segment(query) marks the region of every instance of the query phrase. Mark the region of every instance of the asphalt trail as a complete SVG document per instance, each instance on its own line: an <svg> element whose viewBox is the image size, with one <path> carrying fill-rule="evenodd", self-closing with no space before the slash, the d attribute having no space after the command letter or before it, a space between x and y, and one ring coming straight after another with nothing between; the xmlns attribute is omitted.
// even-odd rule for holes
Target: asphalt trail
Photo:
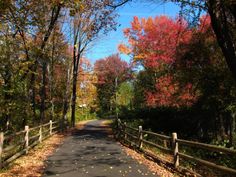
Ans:
<svg viewBox="0 0 236 177"><path fill-rule="evenodd" d="M128 156L123 151L120 145L109 137L106 132L106 127L102 126L102 120L95 120L85 124L84 129L78 130L72 135L66 138L63 144L57 149L53 155L48 158L46 162L45 162L47 166L43 175L46 177L51 176L74 177L137 177L141 177L145 176L152 177L156 175L149 171L147 167Z"/></svg>

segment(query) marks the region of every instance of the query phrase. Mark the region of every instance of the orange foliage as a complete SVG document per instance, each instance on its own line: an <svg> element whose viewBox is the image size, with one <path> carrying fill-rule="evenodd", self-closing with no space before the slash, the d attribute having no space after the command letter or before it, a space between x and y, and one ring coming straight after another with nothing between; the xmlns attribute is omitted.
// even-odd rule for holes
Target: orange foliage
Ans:
<svg viewBox="0 0 236 177"><path fill-rule="evenodd" d="M95 100L97 96L97 91L95 85L97 82L97 78L93 71L92 65L91 64L89 60L85 58L82 58L80 61L80 67L78 76L77 89L77 95L78 97L77 101L78 105L86 105L87 108L94 109L96 108L96 104Z"/></svg>

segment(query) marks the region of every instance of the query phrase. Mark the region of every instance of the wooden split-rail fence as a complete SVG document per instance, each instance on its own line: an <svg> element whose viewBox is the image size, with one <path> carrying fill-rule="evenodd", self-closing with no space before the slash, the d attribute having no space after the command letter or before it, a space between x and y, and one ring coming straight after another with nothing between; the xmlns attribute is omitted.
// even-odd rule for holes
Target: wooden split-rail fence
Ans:
<svg viewBox="0 0 236 177"><path fill-rule="evenodd" d="M230 174L231 175L236 176L236 170L225 166L216 164L212 162L199 158L189 155L183 152L179 149L179 145L183 145L188 147L192 147L198 149L203 149L208 150L212 152L217 152L231 155L232 157L236 157L236 150L227 148L219 147L219 146L202 143L177 138L177 133L172 133L172 136L167 136L165 135L143 130L141 125L137 128L127 126L126 122L122 122L118 118L116 126L116 137L121 140L122 140L132 146L135 147L151 156L155 156L155 152L150 154L150 151L146 151L143 147L144 143L150 147L153 147L171 155L173 159L171 163L176 169L185 168L180 165L180 158L200 164L213 169L218 170L226 174ZM144 137L150 136L150 135L154 137L159 140L158 143Z"/></svg>
<svg viewBox="0 0 236 177"><path fill-rule="evenodd" d="M54 121L50 120L49 122L38 126L34 127L25 126L25 129L21 131L9 135L5 135L4 132L0 132L0 169L4 167L16 159L24 154L27 154L29 150L30 149L36 145L40 143L47 138L64 129L64 121L62 126L62 121Z"/></svg>

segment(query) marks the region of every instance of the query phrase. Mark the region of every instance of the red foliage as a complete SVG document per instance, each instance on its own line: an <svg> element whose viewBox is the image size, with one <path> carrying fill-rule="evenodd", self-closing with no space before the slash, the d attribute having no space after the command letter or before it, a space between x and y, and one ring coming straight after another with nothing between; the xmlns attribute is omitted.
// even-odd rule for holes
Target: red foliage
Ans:
<svg viewBox="0 0 236 177"><path fill-rule="evenodd" d="M129 67L128 66L127 62L121 60L121 59L117 53L116 55L112 55L104 59L97 60L94 68L97 76L98 82L98 84L112 83L116 82L115 81L116 76L118 78L118 82L122 82L123 81L129 77L127 72Z"/></svg>
<svg viewBox="0 0 236 177"><path fill-rule="evenodd" d="M209 15L203 15L200 19L200 23L198 27L198 32L204 33L208 31L209 29L212 33L213 34L214 33L211 26L211 20Z"/></svg>
<svg viewBox="0 0 236 177"><path fill-rule="evenodd" d="M129 44L135 56L135 60L141 60L144 66L148 68L155 68L159 67L162 63L169 64L173 63L175 59L175 55L177 47L179 43L187 43L191 38L191 31L187 29L186 22L180 19L174 20L168 17L164 16L159 17L144 19L144 18L140 20L135 16L131 24L131 28L124 29L124 35L128 38ZM120 49L124 49L124 47Z"/></svg>
<svg viewBox="0 0 236 177"><path fill-rule="evenodd" d="M152 76L156 81L152 89L147 87L145 92L146 102L148 106L156 107L157 106L172 106L176 107L183 106L190 106L197 100L198 96L191 83L184 84L179 81L174 80L174 76L167 70L175 63L178 57L177 54L184 53L187 51L179 46L189 44L193 40L194 32L199 33L212 33L209 16L201 16L199 27L190 29L185 21L181 19L177 19L175 20L165 16L158 17L145 19L138 19L138 17L134 17L130 28L124 29L124 34L128 39L129 45L120 44L119 50L124 53L134 55L134 61L139 61L143 65L146 70L151 70L158 74ZM193 63L190 58L187 62L188 67L192 66ZM214 40L214 35L213 38L208 38L208 40Z"/></svg>
<svg viewBox="0 0 236 177"><path fill-rule="evenodd" d="M193 90L192 85L191 83L186 84L184 87L180 87L179 83L174 81L171 75L167 76L163 76L157 79L156 86L155 84L156 91L154 92L147 91L146 93L146 97L147 105L151 107L162 106L171 106L176 107L185 106L189 106L193 104L197 99L197 97Z"/></svg>

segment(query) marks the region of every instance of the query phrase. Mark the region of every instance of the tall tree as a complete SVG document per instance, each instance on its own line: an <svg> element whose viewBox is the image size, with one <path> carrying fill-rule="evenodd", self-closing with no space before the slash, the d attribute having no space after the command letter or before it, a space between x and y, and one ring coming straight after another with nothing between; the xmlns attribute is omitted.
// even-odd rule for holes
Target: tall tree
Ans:
<svg viewBox="0 0 236 177"><path fill-rule="evenodd" d="M191 90L191 84L186 84L183 89L174 79L172 75L170 74L170 70L176 58L176 54L179 44L183 44L188 43L191 38L192 34L191 30L187 29L187 23L181 19L175 20L169 18L165 16L158 17L145 19L138 19L138 17L134 17L133 21L131 23L131 27L124 30L124 35L128 38L129 46L121 45L119 47L120 51L125 53L132 54L134 61L141 64L149 75L149 84L147 83L145 92L147 104L154 107L162 105L163 106L173 106L190 105L194 102L195 98L194 94Z"/></svg>
<svg viewBox="0 0 236 177"><path fill-rule="evenodd" d="M43 51L47 43L48 39L49 39L56 24L59 17L61 8L62 8L62 4L60 3L53 4L55 3L53 3L51 7L48 8L52 9L51 11L50 19L47 23L46 21L46 30L44 27L43 31L39 31L42 32L44 32L43 38L40 47L41 53L38 59L40 62L42 70L42 80L40 94L41 99L40 110L40 121L42 122L45 118L45 109L46 91L46 81L47 67L48 63L47 59L46 59ZM37 62L34 64L37 64L38 60Z"/></svg>
<svg viewBox="0 0 236 177"><path fill-rule="evenodd" d="M38 114L38 102L41 102L41 119L43 122L44 117L46 97L46 93L52 96L49 100L53 100L53 94L50 93L59 93L52 89L51 89L47 89L47 84L51 88L54 84L58 84L58 82L51 82L54 80L53 73L58 71L59 65L63 67L65 58L65 49L67 45L64 41L63 35L60 31L60 25L57 25L57 20L59 19L62 6L65 7L65 2L61 1L61 3L54 1L43 1L26 0L24 1L18 0L12 1L1 1L0 28L0 36L1 40L0 44L1 58L1 69L0 80L5 79L5 81L1 82L1 98L5 103L7 110L1 111L0 115L5 118L1 120L1 126L5 127L6 123L10 121L11 128L24 126L29 119L29 123L36 122L35 119ZM42 69L43 63L46 63L46 72ZM38 96L38 88L41 87L40 96ZM12 126L15 121L20 126ZM40 79L44 80L43 84L40 84ZM2 97L4 94L9 94L4 98ZM54 30L55 36L51 35ZM60 100L61 96L56 98ZM14 108L15 112L10 110ZM53 64L49 61L54 61ZM33 109L34 114L31 113ZM48 67L50 72L47 71ZM50 81L47 83L47 79ZM57 61L55 62L55 57ZM56 65L56 67L51 67Z"/></svg>
<svg viewBox="0 0 236 177"><path fill-rule="evenodd" d="M211 129L206 124L205 118L198 117L198 121L203 130L201 135L206 137L207 132L210 131L214 132L215 138L219 140L225 139L228 136L230 140L230 144L233 145L233 136L235 131L233 127L234 125L234 117L230 117L230 113L235 104L235 89L236 83L227 67L227 64L224 59L223 54L216 40L215 35L211 26L210 16L202 16L200 19L200 23L197 28L195 28L191 41L187 44L183 44L178 46L179 49L173 69L176 79L180 80L182 83L191 82L194 88L198 93L198 98L195 104L195 109L200 109L204 112L208 112L215 116L208 116L208 122L211 122Z"/></svg>
<svg viewBox="0 0 236 177"><path fill-rule="evenodd" d="M75 115L77 91L77 82L79 66L80 59L82 58L84 52L87 48L90 43L96 39L102 33L106 34L109 31L115 29L116 24L115 20L116 14L114 14L114 9L115 8L111 7L110 1L100 1L94 0L96 1L86 1L79 3L75 4L72 10L71 8L70 14L72 18L73 32L73 72L72 87L71 118L71 125L74 126L75 124Z"/></svg>
<svg viewBox="0 0 236 177"><path fill-rule="evenodd" d="M95 72L97 76L98 81L97 82L97 86L98 98L101 109L104 111L114 110L114 99L111 98L115 96L116 92L118 89L119 85L130 77L129 67L127 63L127 62L121 60L120 55L116 54L103 59L97 60L94 67Z"/></svg>
<svg viewBox="0 0 236 177"><path fill-rule="evenodd" d="M195 23L200 16L202 11L205 11L209 13L211 20L211 24L215 34L217 38L217 41L223 53L228 66L235 79L236 79L236 32L235 34L236 28L236 4L234 0L179 0L151 0L154 2L173 2L179 4L181 8L181 15L185 14L188 19L192 19ZM124 2L125 3L133 0L129 0Z"/></svg>
<svg viewBox="0 0 236 177"><path fill-rule="evenodd" d="M211 20L211 24L217 39L217 41L223 53L228 66L235 79L236 79L236 32L235 34L236 28L236 4L234 0L224 0L226 1L220 0L172 0L170 1L179 3L182 8L182 14L185 13L185 15L189 16L194 15L198 19L202 11L205 11L209 13Z"/></svg>
<svg viewBox="0 0 236 177"><path fill-rule="evenodd" d="M92 113L96 111L97 109L97 99L96 101L97 95L97 90L95 86L95 85L97 82L97 78L93 70L93 68L89 60L85 58L82 58L80 63L80 67L79 71L77 87L77 97L78 95L77 105L81 108L82 112L81 113L87 117L88 113Z"/></svg>

